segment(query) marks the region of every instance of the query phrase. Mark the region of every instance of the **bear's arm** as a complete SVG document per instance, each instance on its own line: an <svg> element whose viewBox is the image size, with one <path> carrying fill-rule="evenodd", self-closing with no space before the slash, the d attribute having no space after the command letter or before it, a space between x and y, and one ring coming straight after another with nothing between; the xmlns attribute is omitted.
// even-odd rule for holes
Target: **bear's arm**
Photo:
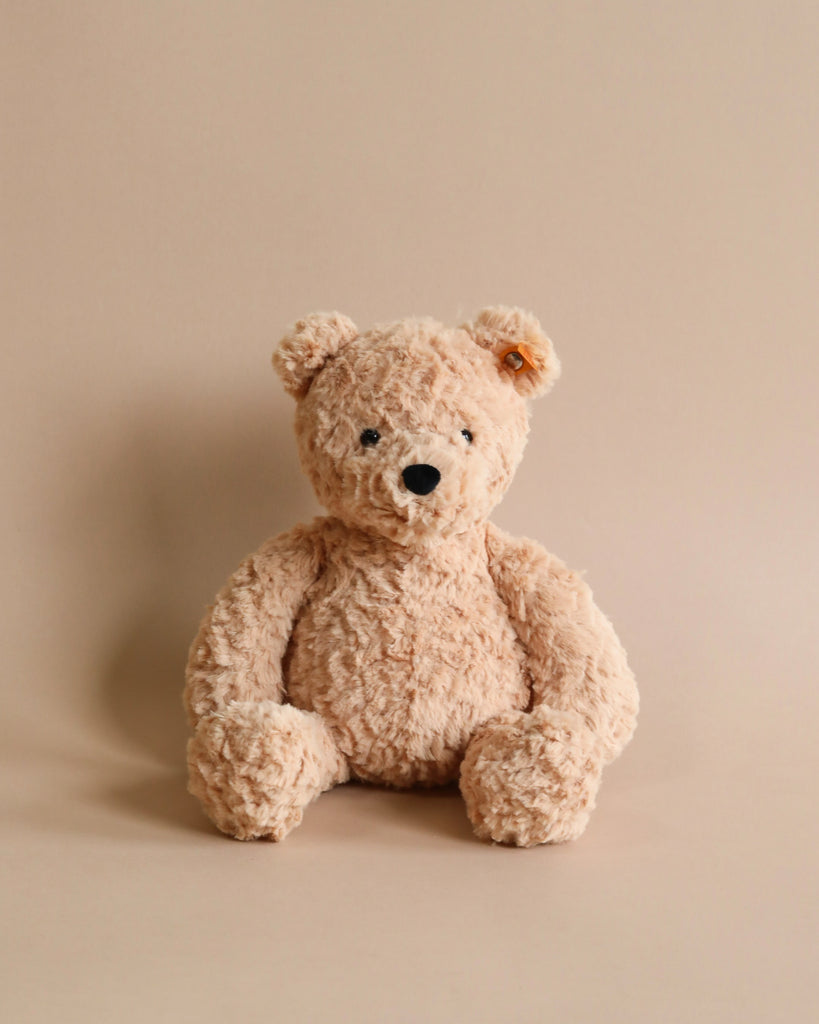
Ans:
<svg viewBox="0 0 819 1024"><path fill-rule="evenodd" d="M598 741L604 764L615 758L632 736L636 723L638 696L635 680L613 626L594 603L591 590L578 575L532 540L511 537L490 523L487 532L488 568L527 656L527 667L532 679L532 707L544 706L579 714Z"/></svg>
<svg viewBox="0 0 819 1024"><path fill-rule="evenodd" d="M308 526L299 526L269 540L256 552L244 560L219 594L204 619L190 650L184 698L189 720L194 727L202 717L220 709L232 701L281 701L283 696L282 661L296 618L307 590L321 573L322 549L319 523Z"/></svg>

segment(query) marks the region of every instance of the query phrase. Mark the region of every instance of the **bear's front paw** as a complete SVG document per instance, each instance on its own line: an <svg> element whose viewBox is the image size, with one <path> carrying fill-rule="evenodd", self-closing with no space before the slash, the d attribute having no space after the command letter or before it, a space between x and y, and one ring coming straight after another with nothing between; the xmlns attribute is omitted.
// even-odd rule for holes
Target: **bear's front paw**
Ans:
<svg viewBox="0 0 819 1024"><path fill-rule="evenodd" d="M201 802L206 812L220 830L238 839L268 838L281 841L301 820L304 807L324 790L348 777L346 764L334 744L325 724L318 715L268 701L230 703L226 708L203 719L188 744L189 789Z"/></svg>
<svg viewBox="0 0 819 1024"><path fill-rule="evenodd" d="M594 739L577 714L540 707L530 713L510 712L492 720L476 732L469 744L461 767L460 786L473 827L479 837L513 845L528 847L547 842L555 843L576 839L586 827L600 781L601 761Z"/></svg>

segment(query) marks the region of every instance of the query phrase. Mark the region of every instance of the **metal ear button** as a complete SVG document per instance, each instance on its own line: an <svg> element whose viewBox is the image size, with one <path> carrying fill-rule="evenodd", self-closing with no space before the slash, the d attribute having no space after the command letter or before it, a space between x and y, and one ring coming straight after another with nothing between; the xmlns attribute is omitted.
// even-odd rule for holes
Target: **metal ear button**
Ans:
<svg viewBox="0 0 819 1024"><path fill-rule="evenodd" d="M534 361L528 349L522 343L506 349L500 356L502 362L516 374L529 370L534 368Z"/></svg>

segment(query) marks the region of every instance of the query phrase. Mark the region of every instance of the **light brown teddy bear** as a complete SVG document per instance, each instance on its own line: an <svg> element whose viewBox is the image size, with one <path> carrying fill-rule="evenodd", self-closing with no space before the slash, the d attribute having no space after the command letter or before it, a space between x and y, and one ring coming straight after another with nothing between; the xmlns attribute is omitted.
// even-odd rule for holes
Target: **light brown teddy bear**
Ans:
<svg viewBox="0 0 819 1024"><path fill-rule="evenodd" d="M635 728L639 697L623 649L584 581L533 541L509 537L486 518L507 489L521 458L528 432L527 400L547 391L559 373L559 364L535 317L520 310L497 307L455 330L426 319L409 319L362 333L342 314L313 315L297 323L274 354L274 366L297 403L296 426L300 459L329 515L275 537L244 561L210 609L191 648L184 701L195 733L189 743L190 788L219 829L239 839L283 839L301 820L304 807L324 790L352 778L399 787L442 784L458 779L477 836L520 846L574 839L585 829L605 765L619 755Z"/></svg>

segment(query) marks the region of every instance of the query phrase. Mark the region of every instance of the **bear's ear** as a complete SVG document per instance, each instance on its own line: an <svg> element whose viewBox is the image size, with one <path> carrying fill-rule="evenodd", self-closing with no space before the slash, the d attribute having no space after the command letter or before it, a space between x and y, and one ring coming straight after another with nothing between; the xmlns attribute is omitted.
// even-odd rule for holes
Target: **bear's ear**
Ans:
<svg viewBox="0 0 819 1024"><path fill-rule="evenodd" d="M291 331L282 339L273 355L273 366L281 378L287 391L296 398L303 397L307 392L313 379L328 359L333 356L344 346L356 338L359 332L354 323L341 313L333 312L312 314L296 322Z"/></svg>
<svg viewBox="0 0 819 1024"><path fill-rule="evenodd" d="M471 323L462 326L479 345L491 351L497 359L499 372L509 377L517 391L524 397L531 398L547 393L560 374L560 364L549 338L543 333L540 323L534 315L518 308L497 306L483 309Z"/></svg>

